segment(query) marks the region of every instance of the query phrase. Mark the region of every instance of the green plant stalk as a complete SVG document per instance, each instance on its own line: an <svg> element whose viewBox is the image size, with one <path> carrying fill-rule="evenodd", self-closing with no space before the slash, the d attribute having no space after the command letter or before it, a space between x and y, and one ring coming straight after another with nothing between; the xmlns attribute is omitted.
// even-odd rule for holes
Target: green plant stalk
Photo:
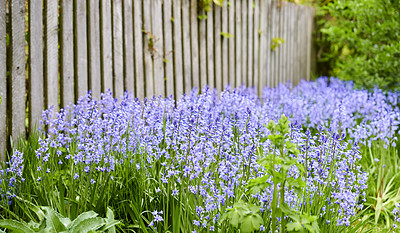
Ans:
<svg viewBox="0 0 400 233"><path fill-rule="evenodd" d="M275 166L276 154L275 150L274 149L273 158L273 162L272 166L273 166L272 172L274 185L273 195L272 208L272 232L275 232L276 230L276 221L277 203L278 193L277 186L277 182Z"/></svg>

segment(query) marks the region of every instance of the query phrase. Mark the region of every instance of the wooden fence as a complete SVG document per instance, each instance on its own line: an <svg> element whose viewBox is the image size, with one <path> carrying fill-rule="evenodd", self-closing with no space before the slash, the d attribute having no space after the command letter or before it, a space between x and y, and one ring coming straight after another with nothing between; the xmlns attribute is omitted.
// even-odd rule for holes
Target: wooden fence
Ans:
<svg viewBox="0 0 400 233"><path fill-rule="evenodd" d="M207 84L212 88L222 89L229 84L234 87L243 84L257 87L259 91L266 85L272 86L291 79L295 84L302 78L309 78L312 61L312 33L314 9L278 0L235 0L225 1L223 7L213 5L208 13L198 10L197 0L0 0L0 95L2 99L0 106L0 152L4 151L11 135L13 138L25 132L40 119L42 110L49 105L54 105L56 110L76 100L90 89L94 97L99 98L101 92L110 89L119 97L125 89L142 99L146 96L160 95L165 96L179 96L195 87L203 87ZM285 42L273 51L271 47L275 38L283 38ZM198 19L205 14L207 19Z"/></svg>

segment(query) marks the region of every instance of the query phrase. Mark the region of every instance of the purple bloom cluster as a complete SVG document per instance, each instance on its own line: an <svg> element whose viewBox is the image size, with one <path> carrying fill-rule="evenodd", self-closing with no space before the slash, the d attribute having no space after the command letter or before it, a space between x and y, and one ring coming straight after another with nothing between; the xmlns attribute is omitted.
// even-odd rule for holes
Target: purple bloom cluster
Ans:
<svg viewBox="0 0 400 233"><path fill-rule="evenodd" d="M172 98L153 97L140 102L127 92L118 100L113 98L110 92L103 94L100 101L92 99L90 93L80 98L77 103L55 113L51 107L43 113L42 134L39 140L40 147L36 150L37 167L33 168L37 174L37 182L43 182L51 176L54 171L72 168L71 182L78 182L106 189L105 183L117 182L121 166L144 175L150 181L154 181L156 192L174 199L187 199L194 196L193 223L195 231L218 229L218 221L222 210L241 198L248 179L263 175L264 171L257 163L257 148L261 147L266 151L270 150L270 142L259 140L269 134L265 126L271 120L277 120L284 114L290 117L293 122L289 140L298 144L301 153L297 158L307 172L307 187L302 197L292 190L285 190L285 201L294 208L321 203L323 208L312 210L320 216L338 216L331 224L349 225L350 219L361 207L365 194L367 175L357 164L361 157L356 142L364 143L364 139L376 139L391 140L398 124L398 110L394 106L398 94L392 93L386 95L377 89L372 93L362 90L353 90L351 83L322 78L314 82L302 82L291 91L285 84L273 89L265 89L262 102L253 90L243 87L233 90L228 88L219 95L214 91L206 89L199 95L196 89L176 101ZM22 154L15 152L6 171L1 173L3 182L4 176L22 179ZM272 200L273 184L270 188L253 196L263 212L268 213ZM153 224L167 218L166 212L155 211ZM303 133L301 126L316 128L318 134L313 135L308 131ZM299 171L292 168L290 176L297 177ZM348 134L355 142L350 143L343 138ZM11 186L16 183L8 178ZM99 178L106 182L96 182Z"/></svg>
<svg viewBox="0 0 400 233"><path fill-rule="evenodd" d="M400 113L398 106L400 96L399 92L391 92L385 93L381 90L377 88L371 91L363 89L355 90L352 82L344 81L334 78L320 77L315 82L301 81L298 86L292 88L288 85L281 84L275 88L265 88L263 94L263 101L275 109L271 110L283 114L307 127L315 127L320 126L326 129L330 128L335 132L345 132L355 141L369 146L372 140L382 139L387 145L397 142L396 134L399 125Z"/></svg>
<svg viewBox="0 0 400 233"><path fill-rule="evenodd" d="M10 161L6 162L6 168L1 170L0 171L0 196L1 204L10 204L12 199L17 195L18 189L21 183L25 180L22 175L24 167L23 163L24 163L23 153L20 152L16 150L10 160Z"/></svg>

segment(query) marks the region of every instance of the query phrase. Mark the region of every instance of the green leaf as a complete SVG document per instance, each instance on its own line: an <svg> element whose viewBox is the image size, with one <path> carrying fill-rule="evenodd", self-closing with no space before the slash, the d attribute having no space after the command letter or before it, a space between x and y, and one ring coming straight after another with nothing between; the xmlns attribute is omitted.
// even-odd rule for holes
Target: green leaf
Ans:
<svg viewBox="0 0 400 233"><path fill-rule="evenodd" d="M217 5L221 7L223 6L223 1L225 0L213 0L213 2Z"/></svg>
<svg viewBox="0 0 400 233"><path fill-rule="evenodd" d="M105 225L105 220L99 217L94 217L92 218L87 218L81 221L72 227L67 230L72 233L78 232L81 233L86 233L90 231L99 229L100 228L104 225Z"/></svg>
<svg viewBox="0 0 400 233"><path fill-rule="evenodd" d="M238 228L242 215L241 211L237 208L233 208L229 210L223 215L226 216L222 219L228 219L229 223L236 228Z"/></svg>
<svg viewBox="0 0 400 233"><path fill-rule="evenodd" d="M247 215L243 218L240 228L241 232L245 233L249 233L259 229L262 224L263 224L263 220L261 216L258 214L253 214L255 213Z"/></svg>
<svg viewBox="0 0 400 233"><path fill-rule="evenodd" d="M11 230L16 233L33 233L35 232L31 229L29 227L26 223L15 221L17 220L0 220L0 227L2 227Z"/></svg>
<svg viewBox="0 0 400 233"><path fill-rule="evenodd" d="M378 197L376 201L375 212L375 224L377 224L379 219L379 217L381 213L383 205L382 204L382 198L380 197Z"/></svg>
<svg viewBox="0 0 400 233"><path fill-rule="evenodd" d="M70 229L75 228L78 224L79 226L80 222L85 221L83 220L88 219L96 217L98 214L93 211L88 211L86 212L85 212L76 217L68 227Z"/></svg>
<svg viewBox="0 0 400 233"><path fill-rule="evenodd" d="M66 230L66 226L62 223L67 221L62 220L64 221L62 222L60 219L64 217L62 216L53 209L50 207L41 207L42 211L43 209L45 213L45 219L47 227L51 227L54 231L59 232L64 231Z"/></svg>
<svg viewBox="0 0 400 233"><path fill-rule="evenodd" d="M298 222L292 222L287 224L287 229L289 232L294 231L299 231L304 227Z"/></svg>
<svg viewBox="0 0 400 233"><path fill-rule="evenodd" d="M225 38L230 39L228 38L233 38L234 36L234 35L227 32L222 32L219 34Z"/></svg>

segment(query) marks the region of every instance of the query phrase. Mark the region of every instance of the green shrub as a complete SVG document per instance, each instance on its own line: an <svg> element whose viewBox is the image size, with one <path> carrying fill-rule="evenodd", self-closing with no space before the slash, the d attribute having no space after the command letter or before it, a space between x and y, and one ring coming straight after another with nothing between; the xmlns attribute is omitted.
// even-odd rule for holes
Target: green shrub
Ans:
<svg viewBox="0 0 400 233"><path fill-rule="evenodd" d="M323 7L319 14L323 19L319 21L320 25L320 36L317 41L320 47L319 56L319 62L328 64L328 74L346 80L354 80L355 84L360 87L372 88L376 86L383 89L400 89L399 81L400 77L400 4L399 0L337 0L330 3Z"/></svg>

